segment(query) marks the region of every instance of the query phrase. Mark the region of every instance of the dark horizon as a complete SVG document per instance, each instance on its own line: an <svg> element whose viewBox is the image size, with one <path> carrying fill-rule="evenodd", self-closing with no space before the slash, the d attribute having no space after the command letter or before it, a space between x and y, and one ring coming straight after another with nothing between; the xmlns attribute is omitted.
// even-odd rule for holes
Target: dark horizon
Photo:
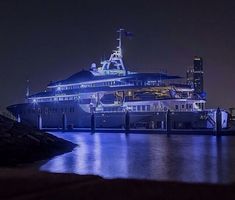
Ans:
<svg viewBox="0 0 235 200"><path fill-rule="evenodd" d="M166 68L169 74L184 76L188 67L193 65L193 56L201 56L204 61L204 87L208 97L207 107L221 107L226 108L235 107L235 93L230 92L230 88L235 84L233 76L235 72L235 61L234 57L235 43L234 35L235 31L235 2L216 2L210 3L202 1L193 1L189 2L184 0L175 2L165 1L119 1L112 5L110 1L103 0L98 2L77 1L73 0L68 2L60 0L56 1L42 1L38 0L32 1L4 1L0 1L1 36L0 50L1 54L0 61L0 82L2 86L0 103L1 107L22 102L26 91L26 80L31 79L31 92L38 92L45 89L46 85L52 80L63 79L83 69L88 69L93 62L99 63L104 54L106 58L117 45L116 40L117 35L116 30L121 27L134 33L133 39L124 41L124 60L129 71L154 72Z"/></svg>

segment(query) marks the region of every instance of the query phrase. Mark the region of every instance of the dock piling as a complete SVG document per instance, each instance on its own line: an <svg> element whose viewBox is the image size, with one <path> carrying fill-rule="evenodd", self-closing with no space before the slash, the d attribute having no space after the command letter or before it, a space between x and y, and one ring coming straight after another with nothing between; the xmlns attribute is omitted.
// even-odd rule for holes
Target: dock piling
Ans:
<svg viewBox="0 0 235 200"><path fill-rule="evenodd" d="M166 123L165 121L166 126L166 130L167 134L169 134L171 130L171 113L169 109L166 113Z"/></svg>
<svg viewBox="0 0 235 200"><path fill-rule="evenodd" d="M220 108L218 107L216 111L216 125L215 123L216 129L216 134L218 137L221 133L222 129L222 123L221 122L222 118L222 114Z"/></svg>
<svg viewBox="0 0 235 200"><path fill-rule="evenodd" d="M161 121L161 129L164 130L164 121Z"/></svg>
<svg viewBox="0 0 235 200"><path fill-rule="evenodd" d="M95 131L96 126L95 123L95 115L93 111L91 114L91 130L93 134Z"/></svg>
<svg viewBox="0 0 235 200"><path fill-rule="evenodd" d="M130 127L130 115L128 109L125 113L125 130L128 131L129 131Z"/></svg>
<svg viewBox="0 0 235 200"><path fill-rule="evenodd" d="M19 113L17 116L17 122L20 123L21 122L21 118Z"/></svg>
<svg viewBox="0 0 235 200"><path fill-rule="evenodd" d="M67 128L67 117L65 113L63 113L62 118L62 128L64 132Z"/></svg>
<svg viewBox="0 0 235 200"><path fill-rule="evenodd" d="M37 126L38 124L38 129L41 130L42 128L42 117L40 113L38 116L38 122Z"/></svg>

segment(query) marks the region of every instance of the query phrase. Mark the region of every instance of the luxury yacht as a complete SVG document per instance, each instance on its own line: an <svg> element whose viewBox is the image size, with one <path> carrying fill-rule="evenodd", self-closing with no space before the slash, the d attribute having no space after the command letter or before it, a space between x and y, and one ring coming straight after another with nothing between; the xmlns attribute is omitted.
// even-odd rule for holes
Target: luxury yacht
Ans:
<svg viewBox="0 0 235 200"><path fill-rule="evenodd" d="M183 83L184 79L182 77L161 72L151 73L142 73L129 71L125 66L123 61L122 44L122 37L126 34L125 30L121 29L117 31L119 35L117 49L113 51L108 59L101 62L98 66L93 62L89 69L80 71L65 79L49 83L45 91L30 95L28 90L24 103L9 106L7 109L16 117L19 122L26 123L41 129L45 129L54 128L59 129L94 128L117 128L121 129L126 128L135 129L139 128L150 129L165 129L167 123L166 118L167 114L171 116L171 127L177 129L181 128L186 129L211 128L215 127L216 115L216 109L209 110L205 109L206 98L203 89L203 65L202 58L198 57L194 57L194 67L187 72L187 80ZM221 123L224 129L227 125L227 113L221 110Z"/></svg>

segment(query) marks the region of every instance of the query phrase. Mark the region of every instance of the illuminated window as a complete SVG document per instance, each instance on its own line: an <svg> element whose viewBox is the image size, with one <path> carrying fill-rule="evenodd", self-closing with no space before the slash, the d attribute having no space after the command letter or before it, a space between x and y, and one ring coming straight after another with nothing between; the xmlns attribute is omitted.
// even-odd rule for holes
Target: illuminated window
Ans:
<svg viewBox="0 0 235 200"><path fill-rule="evenodd" d="M133 111L136 111L136 106L133 106Z"/></svg>
<svg viewBox="0 0 235 200"><path fill-rule="evenodd" d="M150 111L150 105L147 105L147 111Z"/></svg>
<svg viewBox="0 0 235 200"><path fill-rule="evenodd" d="M142 111L145 111L145 105L142 105Z"/></svg>

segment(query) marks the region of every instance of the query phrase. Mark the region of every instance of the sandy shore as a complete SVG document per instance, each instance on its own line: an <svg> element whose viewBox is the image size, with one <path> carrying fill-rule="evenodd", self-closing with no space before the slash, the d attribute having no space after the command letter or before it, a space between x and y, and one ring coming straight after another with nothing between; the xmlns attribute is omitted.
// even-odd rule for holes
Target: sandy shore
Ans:
<svg viewBox="0 0 235 200"><path fill-rule="evenodd" d="M163 182L153 181L122 179L104 179L98 176L86 175L64 174L59 174L40 172L36 170L27 168L25 169L7 169L2 168L0 171L0 186L1 190L0 195L0 199L23 200L43 199L48 200L61 200L59 199L68 200L75 200L79 199L83 200L90 199L104 199L102 200L110 199L161 199L179 199L184 200L188 199L193 200L228 199L235 200L235 184L225 185L201 184L194 184L174 182Z"/></svg>

